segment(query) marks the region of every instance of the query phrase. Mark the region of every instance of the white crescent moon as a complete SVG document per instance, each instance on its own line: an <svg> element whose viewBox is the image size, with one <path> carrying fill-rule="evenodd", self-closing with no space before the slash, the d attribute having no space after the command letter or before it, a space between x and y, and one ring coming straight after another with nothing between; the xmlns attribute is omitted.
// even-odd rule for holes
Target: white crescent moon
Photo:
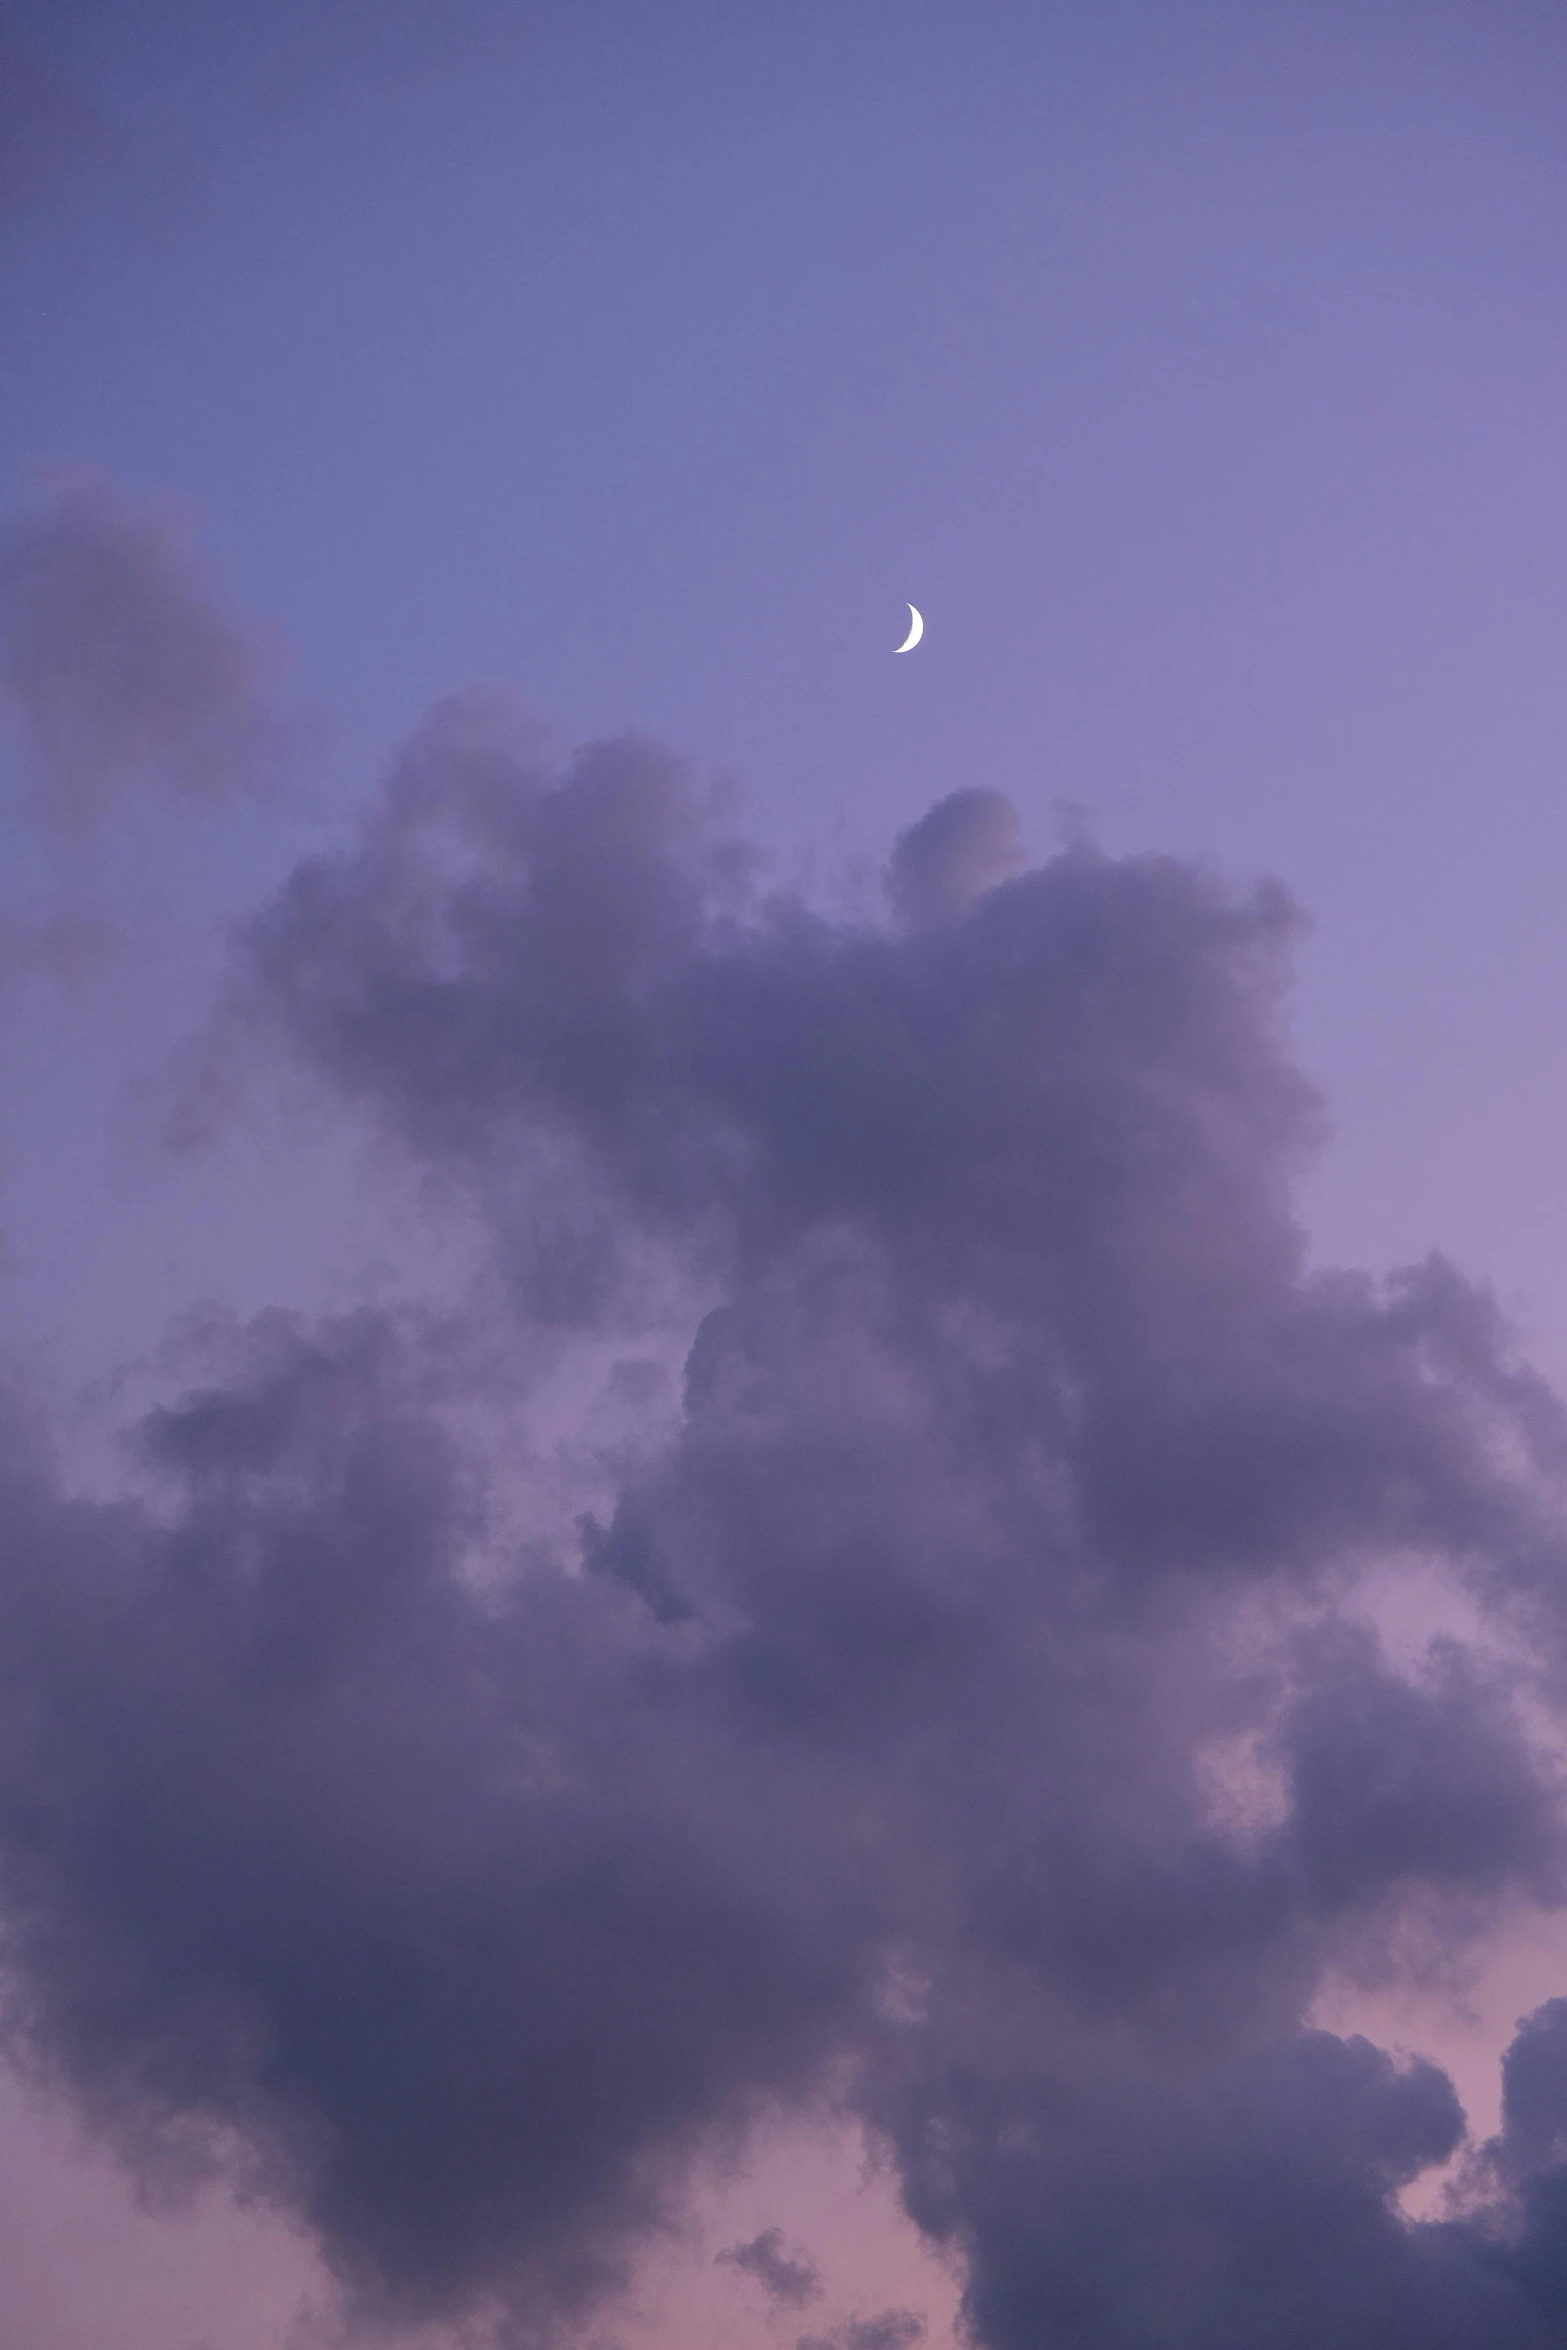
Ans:
<svg viewBox="0 0 1567 2350"><path fill-rule="evenodd" d="M895 649L898 654L912 649L920 642L923 632L924 624L922 616L918 609L910 602L911 625L906 640Z"/></svg>

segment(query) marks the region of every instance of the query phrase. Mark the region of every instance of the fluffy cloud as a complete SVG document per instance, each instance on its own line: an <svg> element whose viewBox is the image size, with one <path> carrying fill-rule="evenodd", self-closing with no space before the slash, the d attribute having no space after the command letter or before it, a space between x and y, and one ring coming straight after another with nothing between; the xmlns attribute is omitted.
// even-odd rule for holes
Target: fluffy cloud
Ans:
<svg viewBox="0 0 1567 2350"><path fill-rule="evenodd" d="M490 1218L522 1337L594 1347L650 1311L690 1322L681 1425L549 1559L502 1557L483 1459L457 1450L440 1405L450 1362L412 1316L259 1326L234 1362L143 1426L144 1499L94 1508L61 1499L20 1434L5 1469L0 1850L21 2039L138 2162L223 2161L306 2220L362 2300L403 2314L508 2309L538 2323L585 2309L680 2197L693 2163L781 2104L845 2098L890 2155L914 2219L966 2262L968 2319L991 2350L1192 2350L1215 2341L1545 2350L1567 2322L1559 2257L1562 2025L1551 2008L1514 2045L1502 2139L1471 2154L1467 2201L1441 2224L1407 2221L1399 2191L1462 2145L1463 2115L1440 2071L1306 2026L1328 1971L1381 1975L1561 1895L1556 1778L1526 1724L1560 1692L1562 1410L1510 1352L1487 1298L1438 1262L1391 1282L1308 1271L1289 1192L1322 1120L1279 1035L1293 908L1276 888L1237 895L1181 863L1072 851L1028 872L994 794L959 794L906 835L889 868L894 923L839 924L765 888L759 860L679 762L641 740L594 746L556 773L536 742L462 703L435 713L341 853L303 865L247 935L249 1000L321 1079ZM1365 1576L1409 1556L1463 1587L1488 1636L1396 1663L1373 1628ZM797 2264L766 2235L728 2255L791 2300ZM909 2342L917 2319L859 2318L849 2350Z"/></svg>

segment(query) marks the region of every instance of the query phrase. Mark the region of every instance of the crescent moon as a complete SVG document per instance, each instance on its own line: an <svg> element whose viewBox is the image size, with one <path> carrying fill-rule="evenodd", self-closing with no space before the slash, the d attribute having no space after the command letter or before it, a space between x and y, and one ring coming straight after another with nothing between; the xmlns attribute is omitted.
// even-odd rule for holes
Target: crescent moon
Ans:
<svg viewBox="0 0 1567 2350"><path fill-rule="evenodd" d="M924 625L922 615L914 605L910 603L911 624L906 639L894 650L899 653L907 652L919 644L923 633Z"/></svg>

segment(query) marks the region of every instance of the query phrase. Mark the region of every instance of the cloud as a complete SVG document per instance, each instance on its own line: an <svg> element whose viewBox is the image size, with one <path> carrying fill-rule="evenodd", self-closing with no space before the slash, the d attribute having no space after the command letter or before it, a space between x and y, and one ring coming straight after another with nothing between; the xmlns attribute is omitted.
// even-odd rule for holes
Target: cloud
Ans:
<svg viewBox="0 0 1567 2350"><path fill-rule="evenodd" d="M924 2319L907 2309L893 2308L872 2317L851 2319L843 2331L847 2350L906 2350L923 2337L925 2330Z"/></svg>
<svg viewBox="0 0 1567 2350"><path fill-rule="evenodd" d="M682 762L634 737L565 760L484 705L435 712L341 850L300 866L242 942L251 1017L493 1230L510 1341L614 1360L614 1333L657 1310L685 1356L683 1417L662 1446L606 1461L610 1503L519 1562L492 1502L507 1460L462 1436L460 1407L488 1399L485 1349L393 1308L313 1328L270 1316L141 1427L137 1491L92 1507L61 1494L19 1416L0 1497L0 1842L18 2042L143 2168L218 2163L304 2221L364 2308L571 2324L679 2212L687 2181L781 2107L846 2107L875 2137L919 2226L965 2265L967 2322L988 2349L1195 2350L1214 2341L1544 2350L1567 2318L1553 2242L1562 2028L1550 2009L1515 2044L1501 2142L1469 2153L1469 2201L1440 2223L1405 2219L1402 2188L1463 2148L1463 2115L1437 2067L1308 2027L1328 1976L1388 1982L1562 1897L1559 1779L1534 1727L1562 1702L1562 1407L1517 1358L1487 1296L1439 1261L1385 1281L1309 1268L1290 1190L1324 1126L1280 1027L1295 909L1276 886L1238 893L1179 861L1070 851L1022 872L991 796L946 802L893 852L890 924L835 922L767 886L764 864ZM1412 1556L1462 1590L1485 1634L1396 1661L1374 1628L1367 1579ZM725 2256L779 2293L810 2272L769 2232ZM841 2350L899 2350L919 2320L899 2311L848 2322ZM1218 1801L1215 1756L1229 1756L1253 1801Z"/></svg>
<svg viewBox="0 0 1567 2350"><path fill-rule="evenodd" d="M922 2318L907 2309L893 2308L871 2317L852 2317L831 2335L801 2336L797 2343L797 2350L909 2350L924 2337L926 2328Z"/></svg>
<svg viewBox="0 0 1567 2350"><path fill-rule="evenodd" d="M803 1834L778 1820L769 1858L746 1849L769 1808L722 1786L712 1718L659 1701L659 1660L611 1592L551 1576L501 1605L476 1600L457 1572L473 1506L395 1332L370 1318L309 1338L278 1318L257 1330L226 1382L154 1417L143 1431L144 1459L167 1485L163 1521L55 1510L24 1472L5 1497L17 1565L4 1602L13 1701L5 1875L20 2028L136 2160L177 2176L227 2139L246 2148L240 2176L305 2214L361 2293L419 2313L496 2282L568 2308L615 2276L619 2239L659 2219L671 2166L706 2131L810 2080L857 1965L852 1931L806 1933L769 1869Z"/></svg>
<svg viewBox="0 0 1567 2350"><path fill-rule="evenodd" d="M32 774L37 805L47 821L77 831L102 815L118 794L133 786L212 800L259 780L282 747L285 734L271 699L271 664L259 640L224 614L199 571L182 528L166 514L132 507L102 483L82 479L59 490L43 510L14 519L0 531L0 706L15 728Z"/></svg>
<svg viewBox="0 0 1567 2350"><path fill-rule="evenodd" d="M798 2249L786 2250L781 2230L775 2226L765 2229L751 2241L730 2247L716 2255L716 2263L733 2266L756 2279L774 2300L798 2308L821 2293L820 2275L811 2259Z"/></svg>
<svg viewBox="0 0 1567 2350"><path fill-rule="evenodd" d="M903 835L897 845L888 874L888 898L902 919L915 928L959 915L996 884L1016 872L1024 861L1015 809L999 792L969 788L949 795Z"/></svg>
<svg viewBox="0 0 1567 2350"><path fill-rule="evenodd" d="M1443 2074L1421 2063L1402 2071L1365 2041L1299 2033L1189 2069L1102 2055L1091 2068L1045 2066L1004 2081L996 2071L935 2086L915 2200L928 2226L953 2228L968 2257L967 2315L987 2345L1069 2341L1188 2350L1216 2341L1268 2341L1288 2350L1327 2338L1368 2346L1377 2339L1496 2345L1535 2339L1530 2311L1502 2291L1469 2246L1404 2222L1391 2205L1396 2186L1452 2151L1462 2126L1457 2100ZM938 2115L943 2126L939 2153L928 2129Z"/></svg>

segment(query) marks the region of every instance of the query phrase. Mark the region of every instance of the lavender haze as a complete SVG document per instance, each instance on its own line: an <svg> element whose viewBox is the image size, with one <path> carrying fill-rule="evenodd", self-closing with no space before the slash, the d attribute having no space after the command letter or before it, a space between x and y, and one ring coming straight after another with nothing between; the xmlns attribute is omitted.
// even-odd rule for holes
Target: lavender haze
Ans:
<svg viewBox="0 0 1567 2350"><path fill-rule="evenodd" d="M1556 802L1567 441L1544 392L1558 354L1563 32L1545 11L1187 9L801 10L784 25L708 9L264 8L242 19L70 4L0 14L0 286L29 331L9 384L0 548L0 969L9 1329L0 1394L0 1986L15 2107L0 2106L0 2168L70 2121L96 2156L50 2157L40 2206L125 2191L94 2255L0 2287L0 2334L31 2350L102 2337L71 2296L95 2261L122 2340L281 2350L355 2341L526 2350L753 2341L758 2350L1557 2350L1567 2341L1567 1405L1567 1292L1551 1263L1560 1085ZM788 2182L864 2155L875 2176L838 2245L801 2229ZM1464 2022L1523 1974L1477 2095ZM1538 1344L1461 1260L1488 1233ZM138 2301L156 2210L190 2275ZM1447 559L1465 543L1502 569L1460 596ZM252 2265L200 2288L226 2226ZM910 594L927 641L890 660Z"/></svg>

